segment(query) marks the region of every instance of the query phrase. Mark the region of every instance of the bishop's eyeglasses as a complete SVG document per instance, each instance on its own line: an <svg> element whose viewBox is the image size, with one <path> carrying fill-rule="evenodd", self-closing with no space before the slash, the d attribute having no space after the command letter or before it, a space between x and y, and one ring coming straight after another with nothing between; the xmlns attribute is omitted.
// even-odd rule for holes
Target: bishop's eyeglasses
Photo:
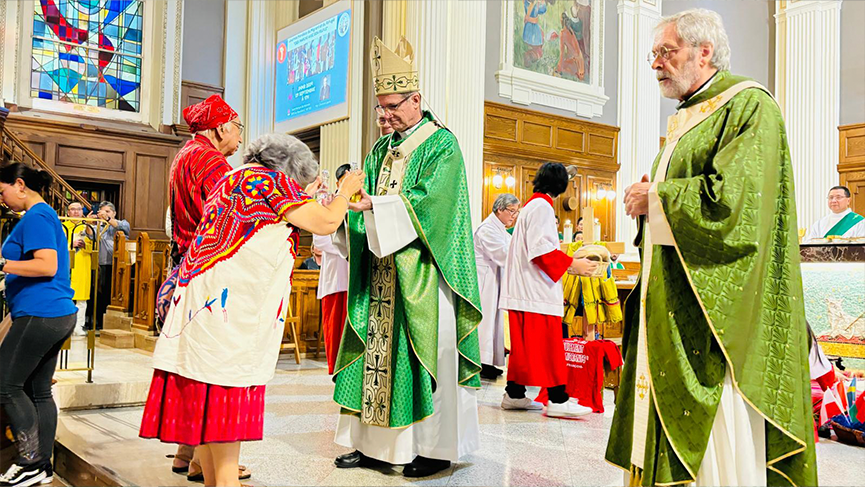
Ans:
<svg viewBox="0 0 865 487"><path fill-rule="evenodd" d="M412 97L410 95L403 98L400 102L393 104L384 105L384 106L380 105L376 105L375 108L376 113L381 116L382 115L389 114L394 112L407 100Z"/></svg>

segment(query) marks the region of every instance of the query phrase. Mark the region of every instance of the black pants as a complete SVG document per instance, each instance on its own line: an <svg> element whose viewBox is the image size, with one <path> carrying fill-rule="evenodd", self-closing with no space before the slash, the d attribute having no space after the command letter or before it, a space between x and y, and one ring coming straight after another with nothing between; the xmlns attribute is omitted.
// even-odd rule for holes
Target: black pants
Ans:
<svg viewBox="0 0 865 487"><path fill-rule="evenodd" d="M564 384L559 386L551 387L547 388L549 401L553 403L560 404L567 402L569 398ZM512 381L508 381L505 390L508 396L513 399L520 399L525 397L526 387L517 383Z"/></svg>
<svg viewBox="0 0 865 487"><path fill-rule="evenodd" d="M113 265L111 264L105 265L101 264L99 265L98 286L98 291L96 308L96 328L101 330L103 327L104 315L111 300L111 290Z"/></svg>
<svg viewBox="0 0 865 487"><path fill-rule="evenodd" d="M75 325L76 315L72 315L56 318L20 317L14 320L0 348L0 404L7 414L19 453L18 465L27 465L50 462L57 425L57 409L52 395L51 384L61 346L71 334Z"/></svg>

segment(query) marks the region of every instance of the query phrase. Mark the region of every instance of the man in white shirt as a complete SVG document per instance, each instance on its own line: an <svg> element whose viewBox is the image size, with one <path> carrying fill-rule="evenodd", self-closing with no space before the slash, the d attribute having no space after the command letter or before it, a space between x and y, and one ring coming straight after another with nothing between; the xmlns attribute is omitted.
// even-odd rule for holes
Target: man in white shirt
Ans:
<svg viewBox="0 0 865 487"><path fill-rule="evenodd" d="M848 188L844 186L836 186L830 189L828 197L828 205L831 213L812 225L804 241L808 242L833 236L845 238L860 237L865 237L865 218L849 209L851 194Z"/></svg>

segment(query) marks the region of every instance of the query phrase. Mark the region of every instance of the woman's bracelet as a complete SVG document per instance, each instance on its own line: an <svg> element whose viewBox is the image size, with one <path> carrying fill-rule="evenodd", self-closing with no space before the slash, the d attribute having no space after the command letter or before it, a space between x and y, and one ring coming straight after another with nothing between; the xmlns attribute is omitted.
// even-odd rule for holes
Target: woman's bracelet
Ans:
<svg viewBox="0 0 865 487"><path fill-rule="evenodd" d="M335 197L341 197L345 199L347 204L351 203L350 202L349 198L342 194L337 192L336 194L335 192Z"/></svg>

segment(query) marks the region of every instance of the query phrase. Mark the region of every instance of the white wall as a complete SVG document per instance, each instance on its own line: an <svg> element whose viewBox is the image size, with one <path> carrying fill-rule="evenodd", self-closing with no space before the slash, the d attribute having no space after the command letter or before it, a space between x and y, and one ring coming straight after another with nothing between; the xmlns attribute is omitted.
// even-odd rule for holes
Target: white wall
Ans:
<svg viewBox="0 0 865 487"><path fill-rule="evenodd" d="M840 68L841 72L840 89L841 104L840 109L840 124L844 125L860 123L865 123L865 1L859 0L847 0L842 3L841 12L841 57Z"/></svg>
<svg viewBox="0 0 865 487"><path fill-rule="evenodd" d="M183 50L181 75L183 80L219 86L223 86L223 72L225 37L225 17L226 9L225 0L185 0L185 9L183 33Z"/></svg>

